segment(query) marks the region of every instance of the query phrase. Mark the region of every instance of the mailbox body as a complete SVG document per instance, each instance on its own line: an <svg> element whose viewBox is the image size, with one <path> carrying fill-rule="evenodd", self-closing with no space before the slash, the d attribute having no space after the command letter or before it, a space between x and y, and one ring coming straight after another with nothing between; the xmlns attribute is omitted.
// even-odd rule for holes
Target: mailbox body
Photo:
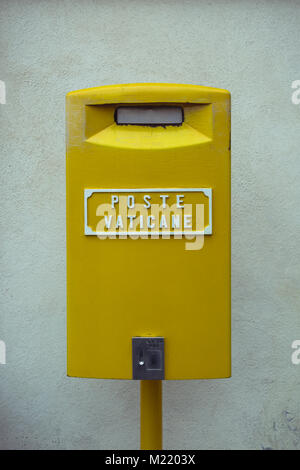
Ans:
<svg viewBox="0 0 300 470"><path fill-rule="evenodd" d="M201 379L229 377L231 368L230 345L230 94L225 90L189 85L151 84L132 84L100 87L72 92L67 95L67 300L68 376L125 379L132 379L132 337L161 337L165 338L165 379ZM202 237L204 242L201 249L194 249L193 241L171 235L164 237L160 232L154 237L134 238L130 236L98 237L97 222L105 218L97 213L99 204L110 206L112 196L134 196L129 200L143 204L145 195L158 204L164 199L176 204L178 194L191 203L203 203L205 214L205 233ZM115 121L115 110L121 106L149 106L182 106L185 120L181 126L164 126L118 125Z"/></svg>

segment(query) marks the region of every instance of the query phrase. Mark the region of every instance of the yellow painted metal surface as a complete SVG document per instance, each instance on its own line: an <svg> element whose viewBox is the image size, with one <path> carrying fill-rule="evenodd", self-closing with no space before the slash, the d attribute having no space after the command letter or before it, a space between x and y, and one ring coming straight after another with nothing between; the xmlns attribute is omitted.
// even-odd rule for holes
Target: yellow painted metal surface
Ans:
<svg viewBox="0 0 300 470"><path fill-rule="evenodd" d="M69 376L132 379L131 338L135 336L163 336L165 340L165 379L192 379L230 377L230 96L229 91L192 85L148 84L132 84L100 87L72 92L67 95L67 290L68 372ZM180 126L155 127L131 125L119 126L114 119L115 109L122 104L131 105L181 105L184 111L184 123ZM165 227L161 207L154 218L149 218L151 208L141 209L138 215L135 208L146 206L145 201L153 203L153 207L167 201L174 208L178 202L187 204L184 209L198 205L203 208L202 230L206 233L188 241L173 232L196 233L194 216L184 220L183 211L179 205L180 229L170 223ZM129 233L136 228L135 223L138 219L143 236L120 235L100 236L107 231ZM127 213L140 216L120 221L121 204L128 204L128 195L131 199ZM118 199L112 219L107 215L112 207L112 196ZM150 229L159 235L149 237ZM134 222L129 229L129 219Z"/></svg>
<svg viewBox="0 0 300 470"><path fill-rule="evenodd" d="M162 422L162 381L158 380L141 380L140 383L140 446L141 450L161 450L162 448L163 435Z"/></svg>

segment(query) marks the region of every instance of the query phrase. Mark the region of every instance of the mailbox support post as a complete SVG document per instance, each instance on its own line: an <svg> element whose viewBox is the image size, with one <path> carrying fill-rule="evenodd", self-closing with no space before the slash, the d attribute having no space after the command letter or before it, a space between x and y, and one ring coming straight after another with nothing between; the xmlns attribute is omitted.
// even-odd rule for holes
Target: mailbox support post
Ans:
<svg viewBox="0 0 300 470"><path fill-rule="evenodd" d="M162 380L140 380L140 438L141 450L162 450Z"/></svg>

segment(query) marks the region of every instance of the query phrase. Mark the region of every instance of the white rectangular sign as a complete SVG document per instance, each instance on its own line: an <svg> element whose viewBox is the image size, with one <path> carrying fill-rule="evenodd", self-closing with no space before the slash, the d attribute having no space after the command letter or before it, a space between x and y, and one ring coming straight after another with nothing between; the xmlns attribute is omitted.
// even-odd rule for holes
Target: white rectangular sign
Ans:
<svg viewBox="0 0 300 470"><path fill-rule="evenodd" d="M149 188L127 189L84 189L84 235L114 235L171 235L212 235L212 188Z"/></svg>

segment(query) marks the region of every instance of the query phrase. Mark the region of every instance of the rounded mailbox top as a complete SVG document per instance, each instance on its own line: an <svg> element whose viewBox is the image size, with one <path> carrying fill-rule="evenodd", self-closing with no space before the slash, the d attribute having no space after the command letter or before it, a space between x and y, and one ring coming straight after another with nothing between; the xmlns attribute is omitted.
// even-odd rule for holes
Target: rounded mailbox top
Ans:
<svg viewBox="0 0 300 470"><path fill-rule="evenodd" d="M67 94L67 98L83 98L87 103L94 104L125 103L150 103L161 102L167 103L171 102L184 103L212 103L226 97L227 99L230 94L228 90L196 85L155 83L138 83L136 84L129 84L109 85L84 89L70 92Z"/></svg>

